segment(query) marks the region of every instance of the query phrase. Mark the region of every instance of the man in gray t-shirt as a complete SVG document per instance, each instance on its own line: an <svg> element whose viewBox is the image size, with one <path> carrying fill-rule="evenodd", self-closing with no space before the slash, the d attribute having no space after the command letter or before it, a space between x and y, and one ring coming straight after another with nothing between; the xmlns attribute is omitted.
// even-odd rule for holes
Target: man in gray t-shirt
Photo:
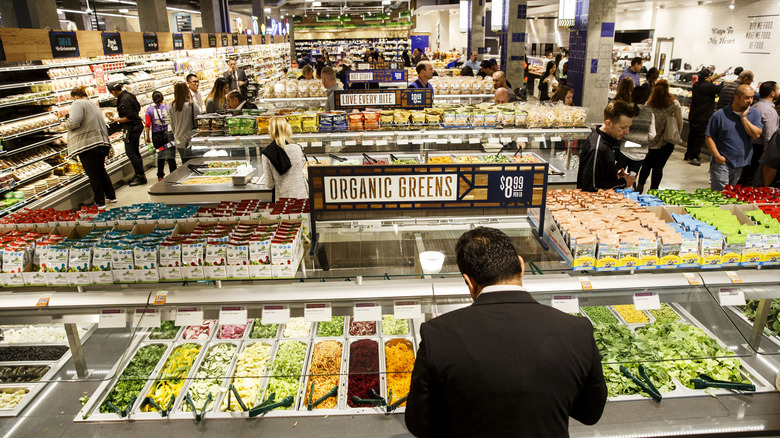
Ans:
<svg viewBox="0 0 780 438"><path fill-rule="evenodd" d="M774 102L778 94L778 84L773 81L762 82L759 88L759 100L751 106L759 112L763 126L762 135L757 139L753 140L752 144L753 156L748 166L744 169L738 183L744 186L750 186L754 182L754 178L757 172L761 167L760 162L772 136L777 131L780 120L774 106Z"/></svg>

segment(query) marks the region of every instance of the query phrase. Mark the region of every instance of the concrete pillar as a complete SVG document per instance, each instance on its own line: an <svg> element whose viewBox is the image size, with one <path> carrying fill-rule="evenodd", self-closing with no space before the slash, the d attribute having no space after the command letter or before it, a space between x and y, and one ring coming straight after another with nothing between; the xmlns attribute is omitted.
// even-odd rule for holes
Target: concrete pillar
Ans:
<svg viewBox="0 0 780 438"><path fill-rule="evenodd" d="M78 30L87 30L84 18L86 15L66 12L64 15L67 20L74 22ZM81 10L80 0L62 0L63 9L74 10Z"/></svg>
<svg viewBox="0 0 780 438"><path fill-rule="evenodd" d="M439 16L439 32L440 38L439 43L441 51L447 51L453 48L451 43L449 42L450 28L450 13L447 9L438 14ZM443 44L443 41L446 37L447 45ZM400 53L398 54L399 58L400 58Z"/></svg>
<svg viewBox="0 0 780 438"><path fill-rule="evenodd" d="M17 26L21 28L26 28L43 29L48 27L54 30L60 30L60 24L55 0L12 0L16 16Z"/></svg>
<svg viewBox="0 0 780 438"><path fill-rule="evenodd" d="M610 80L617 0L577 0L574 30L570 34L567 85L574 89L574 104L590 108L588 119L588 123L595 123L602 122L602 111L608 101L608 92Z"/></svg>
<svg viewBox="0 0 780 438"><path fill-rule="evenodd" d="M228 11L228 4L227 0L200 0L200 8L202 23L202 33L230 33L230 21Z"/></svg>
<svg viewBox="0 0 780 438"><path fill-rule="evenodd" d="M501 58L500 67L506 73L507 79L514 88L523 88L525 50L526 46L527 0L493 0L494 2L499 1L504 1L504 18L501 37Z"/></svg>
<svg viewBox="0 0 780 438"><path fill-rule="evenodd" d="M290 17L289 41L290 49L290 64L297 61L296 57L295 44L295 37L294 26L292 17Z"/></svg>
<svg viewBox="0 0 780 438"><path fill-rule="evenodd" d="M138 16L141 32L169 32L170 28L168 22L168 15L165 1L151 0L137 0L138 9Z"/></svg>
<svg viewBox="0 0 780 438"><path fill-rule="evenodd" d="M486 22L485 0L469 0L469 14L468 39L468 49L467 51L469 54L474 51L478 51L478 60L482 60L485 52L484 42L485 32L485 26L490 24Z"/></svg>
<svg viewBox="0 0 780 438"><path fill-rule="evenodd" d="M264 10L265 6L265 0L251 0L252 8L252 16L258 17L258 23L263 24L265 21L265 14Z"/></svg>
<svg viewBox="0 0 780 438"><path fill-rule="evenodd" d="M3 27L10 28L18 28L17 20L15 11L14 2L10 1L0 1L0 19Z"/></svg>

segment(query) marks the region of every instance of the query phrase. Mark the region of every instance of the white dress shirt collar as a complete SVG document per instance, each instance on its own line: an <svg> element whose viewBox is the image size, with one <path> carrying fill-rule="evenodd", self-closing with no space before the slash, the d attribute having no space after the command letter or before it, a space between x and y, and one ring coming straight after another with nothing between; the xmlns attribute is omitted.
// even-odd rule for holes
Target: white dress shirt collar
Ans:
<svg viewBox="0 0 780 438"><path fill-rule="evenodd" d="M492 285L486 287L481 290L480 295L484 293L496 292L511 291L519 291L526 292L526 290L523 286L515 285Z"/></svg>

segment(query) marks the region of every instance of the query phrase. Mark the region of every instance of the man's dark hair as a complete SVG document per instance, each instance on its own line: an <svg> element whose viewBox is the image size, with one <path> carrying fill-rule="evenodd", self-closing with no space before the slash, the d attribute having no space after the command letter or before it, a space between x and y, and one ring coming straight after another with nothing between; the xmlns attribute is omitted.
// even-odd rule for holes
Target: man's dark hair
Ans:
<svg viewBox="0 0 780 438"><path fill-rule="evenodd" d="M197 75L191 73L186 76L186 82L191 82L189 81L193 78L196 78L197 80Z"/></svg>
<svg viewBox="0 0 780 438"><path fill-rule="evenodd" d="M418 75L424 70L426 69L426 65L425 63L421 61L416 66L416 71Z"/></svg>
<svg viewBox="0 0 780 438"><path fill-rule="evenodd" d="M517 252L510 238L503 232L494 228L478 227L463 234L459 239L455 247L458 267L460 272L467 275L480 286L484 287L513 279L522 275L522 266L518 258Z"/></svg>
<svg viewBox="0 0 780 438"><path fill-rule="evenodd" d="M651 88L646 84L638 87L634 87L631 92L631 96L632 102L635 106L636 111L636 105L645 104L651 93Z"/></svg>
<svg viewBox="0 0 780 438"><path fill-rule="evenodd" d="M464 66L461 70L461 76L473 76L473 69L469 66Z"/></svg>
<svg viewBox="0 0 780 438"><path fill-rule="evenodd" d="M621 116L625 116L631 118L635 117L634 108L628 103L621 100L611 100L606 106L604 110L604 121L609 120L614 123L618 122L620 120Z"/></svg>
<svg viewBox="0 0 780 438"><path fill-rule="evenodd" d="M771 93L777 90L777 82L773 81L768 81L762 83L759 88L759 97L763 99L769 97Z"/></svg>
<svg viewBox="0 0 780 438"><path fill-rule="evenodd" d="M234 90L229 93L227 97L229 97L237 99L239 103L244 102L246 99L243 94L239 91L238 90Z"/></svg>
<svg viewBox="0 0 780 438"><path fill-rule="evenodd" d="M733 74L738 76L744 69L741 67L736 67L734 70Z"/></svg>
<svg viewBox="0 0 780 438"><path fill-rule="evenodd" d="M632 67L643 62L643 59L640 57L634 57L631 61L631 65Z"/></svg>
<svg viewBox="0 0 780 438"><path fill-rule="evenodd" d="M648 79L658 72L658 69L655 67L651 67L651 68L647 70L646 77L646 79Z"/></svg>
<svg viewBox="0 0 780 438"><path fill-rule="evenodd" d="M491 68L491 65L490 61L486 60L483 60L480 64L480 68L483 69L487 69Z"/></svg>

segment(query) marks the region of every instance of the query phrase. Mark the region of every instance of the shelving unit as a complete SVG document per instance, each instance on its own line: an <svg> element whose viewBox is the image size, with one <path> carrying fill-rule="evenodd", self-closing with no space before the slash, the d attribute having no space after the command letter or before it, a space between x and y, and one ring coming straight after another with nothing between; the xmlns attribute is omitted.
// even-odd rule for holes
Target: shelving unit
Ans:
<svg viewBox="0 0 780 438"><path fill-rule="evenodd" d="M403 50L409 50L411 55L411 43L409 39L405 38L376 38L372 39L347 39L325 40L295 40L296 59L307 57L311 58L311 51L318 49L326 49L331 56L331 60L340 59L349 57L355 60L362 59L366 49L373 47L380 51L386 60L395 60L400 59Z"/></svg>

